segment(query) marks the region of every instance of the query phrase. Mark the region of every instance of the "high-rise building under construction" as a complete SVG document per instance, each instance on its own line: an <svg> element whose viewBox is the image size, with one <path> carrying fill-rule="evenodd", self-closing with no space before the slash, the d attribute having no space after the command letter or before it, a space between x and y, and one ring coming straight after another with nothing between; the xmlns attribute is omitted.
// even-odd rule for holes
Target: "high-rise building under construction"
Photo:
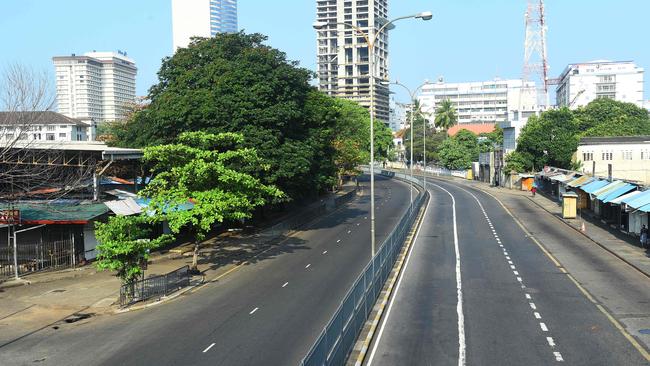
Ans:
<svg viewBox="0 0 650 366"><path fill-rule="evenodd" d="M374 82L374 117L388 123L389 119L389 89L381 82L388 80L388 31L384 30L379 36L374 46L374 73L370 73L369 50L365 33L371 41L388 17L388 0L317 0L317 22L325 25L317 30L318 77L320 90L330 95L355 101L368 108L370 107L370 83Z"/></svg>

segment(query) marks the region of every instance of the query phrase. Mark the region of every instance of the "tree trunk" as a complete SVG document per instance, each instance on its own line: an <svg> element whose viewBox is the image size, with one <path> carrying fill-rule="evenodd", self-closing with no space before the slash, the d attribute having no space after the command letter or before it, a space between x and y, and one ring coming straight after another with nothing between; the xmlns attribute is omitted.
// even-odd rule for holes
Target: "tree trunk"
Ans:
<svg viewBox="0 0 650 366"><path fill-rule="evenodd" d="M193 258L191 267L191 271L196 272L198 272L198 256L200 245L199 241L197 239L194 244Z"/></svg>

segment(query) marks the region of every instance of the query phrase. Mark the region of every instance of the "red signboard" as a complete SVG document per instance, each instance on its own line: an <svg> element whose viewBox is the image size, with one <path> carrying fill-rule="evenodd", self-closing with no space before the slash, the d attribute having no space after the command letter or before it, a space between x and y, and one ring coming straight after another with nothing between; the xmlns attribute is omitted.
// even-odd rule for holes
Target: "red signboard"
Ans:
<svg viewBox="0 0 650 366"><path fill-rule="evenodd" d="M20 222L20 210L0 210L0 224L19 224Z"/></svg>

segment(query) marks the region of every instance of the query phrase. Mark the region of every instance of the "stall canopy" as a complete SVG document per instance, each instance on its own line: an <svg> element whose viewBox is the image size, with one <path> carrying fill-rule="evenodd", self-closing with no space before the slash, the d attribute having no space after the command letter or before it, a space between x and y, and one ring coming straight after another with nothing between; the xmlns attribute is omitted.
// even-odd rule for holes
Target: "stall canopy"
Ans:
<svg viewBox="0 0 650 366"><path fill-rule="evenodd" d="M590 194L603 187L609 184L609 182L607 181L598 180L582 186L579 188L581 189L585 192Z"/></svg>
<svg viewBox="0 0 650 366"><path fill-rule="evenodd" d="M622 202L629 206L629 207L634 209L638 209L649 204L650 204L650 191L645 191L633 197L628 199L623 200Z"/></svg>
<svg viewBox="0 0 650 366"><path fill-rule="evenodd" d="M634 191L621 196L610 201L609 203L619 205L625 200L631 199L636 196L642 193L641 191Z"/></svg>
<svg viewBox="0 0 650 366"><path fill-rule="evenodd" d="M580 187L580 186L588 184L594 181L596 179L588 176L582 176L568 183L568 186L573 187Z"/></svg>
<svg viewBox="0 0 650 366"><path fill-rule="evenodd" d="M625 185L626 183L622 181L614 181L599 189L596 190L591 194L599 200L603 200L605 196L612 192L614 190Z"/></svg>
<svg viewBox="0 0 650 366"><path fill-rule="evenodd" d="M602 198L602 200L599 196L598 199L601 199L603 203L612 203L613 200L618 198L628 193L629 192L637 189L637 186L630 184L626 184L622 186L615 189L611 191Z"/></svg>
<svg viewBox="0 0 650 366"><path fill-rule="evenodd" d="M650 212L650 204L643 206L638 209L638 211L645 212L647 213Z"/></svg>

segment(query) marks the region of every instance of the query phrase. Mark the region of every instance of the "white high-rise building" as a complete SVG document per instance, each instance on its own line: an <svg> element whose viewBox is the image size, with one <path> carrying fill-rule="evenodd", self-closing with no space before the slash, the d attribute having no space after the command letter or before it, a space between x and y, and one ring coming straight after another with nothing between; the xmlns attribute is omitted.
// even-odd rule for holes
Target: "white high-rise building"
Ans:
<svg viewBox="0 0 650 366"><path fill-rule="evenodd" d="M635 65L633 61L613 61L599 60L590 62L568 65L562 73L556 91L556 98L558 106L566 106L573 108L584 106L598 98L610 98L619 101L633 103L640 107L644 105L643 93L644 83L644 69Z"/></svg>
<svg viewBox="0 0 650 366"><path fill-rule="evenodd" d="M237 0L172 0L172 15L173 43L174 51L180 48L184 48L188 46L192 37L202 37L207 38L212 37L218 33L233 33L238 31L237 10Z"/></svg>
<svg viewBox="0 0 650 366"><path fill-rule="evenodd" d="M112 121L124 119L127 105L134 103L136 90L135 80L137 72L137 68L134 61L127 57L126 52L90 52L83 55L59 56L53 58L56 75L57 101L59 113L69 117L84 120L92 120L96 122Z"/></svg>
<svg viewBox="0 0 650 366"><path fill-rule="evenodd" d="M351 28L336 23L347 23L355 25L372 39L381 26L383 20L388 18L388 0L365 0L361 1L339 0L316 0L317 6L317 22L328 24L317 31L317 47L319 86L320 90L330 95L355 101L369 109L370 103L369 51L364 37ZM381 80L388 80L388 33L385 29L376 42L374 52L375 56L374 87L375 117L387 123L389 122L389 89L381 84Z"/></svg>
<svg viewBox="0 0 650 366"><path fill-rule="evenodd" d="M509 120L509 113L513 111L524 111L524 117L534 114L538 107L535 96L530 93L521 93L523 83L522 79L506 80L495 79L490 81L478 82L446 83L442 79L435 83L426 84L418 97L422 111L433 116L438 105L444 100L450 100L456 109L458 116L458 124L479 123L501 123ZM527 87L534 88L534 82L526 82Z"/></svg>

